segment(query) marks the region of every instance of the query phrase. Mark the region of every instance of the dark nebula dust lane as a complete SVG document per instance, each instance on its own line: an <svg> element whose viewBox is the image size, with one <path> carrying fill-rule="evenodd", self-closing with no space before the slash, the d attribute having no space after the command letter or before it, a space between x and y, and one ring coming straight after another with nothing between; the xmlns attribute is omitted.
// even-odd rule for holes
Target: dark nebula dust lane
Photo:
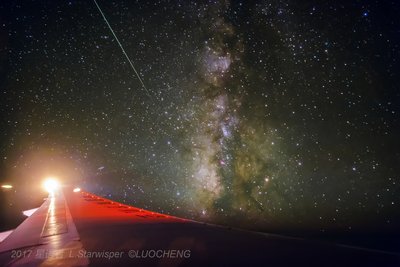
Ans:
<svg viewBox="0 0 400 267"><path fill-rule="evenodd" d="M16 184L15 188L38 188L42 178L49 175L58 176L65 184L78 184L96 194L137 206L193 219L252 229L309 229L317 231L340 230L354 232L372 229L379 231L396 231L400 223L398 212L400 203L400 102L399 77L400 71L399 4L370 1L327 1L323 2L283 0L262 1L96 1L117 37L118 42L93 1L52 1L47 3L4 1L0 2L0 81L1 95L0 180Z"/></svg>

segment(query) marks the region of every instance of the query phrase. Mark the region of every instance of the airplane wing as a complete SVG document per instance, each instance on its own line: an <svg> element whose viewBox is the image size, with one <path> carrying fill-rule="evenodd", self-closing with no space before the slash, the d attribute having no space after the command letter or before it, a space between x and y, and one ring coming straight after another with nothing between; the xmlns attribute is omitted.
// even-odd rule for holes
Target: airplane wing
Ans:
<svg viewBox="0 0 400 267"><path fill-rule="evenodd" d="M7 266L208 266L400 266L400 254L321 243L275 235L258 233L196 222L121 204L86 192L65 188L50 195L40 208L29 217L4 240L0 244L0 266Z"/></svg>

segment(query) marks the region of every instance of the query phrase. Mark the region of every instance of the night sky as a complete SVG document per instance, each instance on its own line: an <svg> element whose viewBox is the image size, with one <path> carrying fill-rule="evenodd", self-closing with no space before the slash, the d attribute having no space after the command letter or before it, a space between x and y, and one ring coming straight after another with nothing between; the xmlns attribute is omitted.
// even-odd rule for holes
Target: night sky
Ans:
<svg viewBox="0 0 400 267"><path fill-rule="evenodd" d="M399 226L400 186L400 4L395 1L312 1L279 0L261 1L97 1L144 82L143 88L93 1L19 1L3 0L0 4L0 127L1 181L14 183L16 188L30 186L32 192L46 175L58 176L65 184L78 185L96 194L136 206L193 219L252 229L296 228L357 230L366 228L395 229Z"/></svg>

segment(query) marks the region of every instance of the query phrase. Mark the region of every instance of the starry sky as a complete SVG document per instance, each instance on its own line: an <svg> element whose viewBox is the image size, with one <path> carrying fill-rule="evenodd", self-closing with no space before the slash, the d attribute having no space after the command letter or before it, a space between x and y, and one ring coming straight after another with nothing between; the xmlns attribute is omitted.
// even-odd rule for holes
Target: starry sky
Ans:
<svg viewBox="0 0 400 267"><path fill-rule="evenodd" d="M79 185L94 193L132 205L193 219L252 229L299 228L352 230L371 227L393 229L399 226L400 188L400 61L400 4L394 1L306 1L284 0L256 1L109 1L97 0L144 84L143 88L93 1L7 1L0 2L0 130L0 179L21 186L36 186L46 174L57 176L66 184Z"/></svg>

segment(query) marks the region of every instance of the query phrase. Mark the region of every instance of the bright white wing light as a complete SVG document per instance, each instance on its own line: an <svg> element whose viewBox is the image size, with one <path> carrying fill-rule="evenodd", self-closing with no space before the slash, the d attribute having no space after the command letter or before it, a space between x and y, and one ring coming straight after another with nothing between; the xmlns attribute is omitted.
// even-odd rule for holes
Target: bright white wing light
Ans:
<svg viewBox="0 0 400 267"><path fill-rule="evenodd" d="M35 209L26 210L22 212L23 214L24 215L28 217L29 217L39 208L33 208Z"/></svg>
<svg viewBox="0 0 400 267"><path fill-rule="evenodd" d="M60 185L58 181L53 178L49 178L44 181L43 185L46 191L50 193L53 193L59 189Z"/></svg>

